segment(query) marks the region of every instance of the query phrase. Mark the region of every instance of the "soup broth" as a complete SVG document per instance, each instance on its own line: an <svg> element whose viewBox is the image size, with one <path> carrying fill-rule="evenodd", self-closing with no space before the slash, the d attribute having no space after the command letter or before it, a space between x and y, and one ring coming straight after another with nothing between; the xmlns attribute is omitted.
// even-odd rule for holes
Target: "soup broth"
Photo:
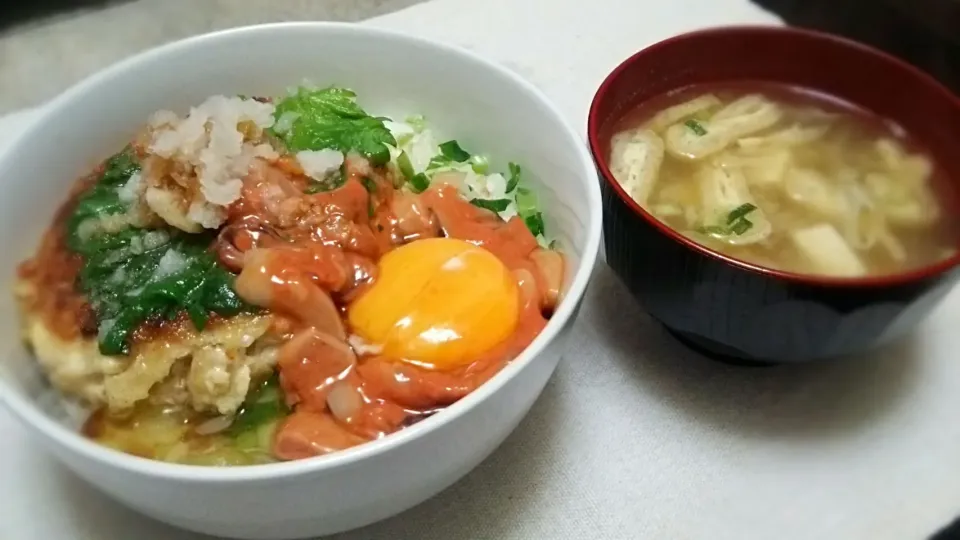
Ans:
<svg viewBox="0 0 960 540"><path fill-rule="evenodd" d="M934 193L937 170L932 158L898 126L837 100L801 89L767 84L752 84L748 87L715 85L691 87L646 104L631 112L616 127L611 142L610 170L633 199L663 223L700 244L730 256L775 270L839 277L857 277L896 273L931 264L955 254L956 235L953 221Z"/></svg>

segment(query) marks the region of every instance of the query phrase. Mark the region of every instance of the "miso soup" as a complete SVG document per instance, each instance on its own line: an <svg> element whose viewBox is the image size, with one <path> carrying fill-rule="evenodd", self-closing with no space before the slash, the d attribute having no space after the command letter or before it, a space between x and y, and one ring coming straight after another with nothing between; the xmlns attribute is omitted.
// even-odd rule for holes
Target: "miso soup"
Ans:
<svg viewBox="0 0 960 540"><path fill-rule="evenodd" d="M612 136L610 161L612 174L636 202L669 227L711 249L754 264L783 271L841 277L857 277L896 273L930 264L954 254L957 228L934 192L938 170L930 155L899 126L832 98L795 88L762 83L745 86L717 85L691 87L645 104L625 117Z"/></svg>

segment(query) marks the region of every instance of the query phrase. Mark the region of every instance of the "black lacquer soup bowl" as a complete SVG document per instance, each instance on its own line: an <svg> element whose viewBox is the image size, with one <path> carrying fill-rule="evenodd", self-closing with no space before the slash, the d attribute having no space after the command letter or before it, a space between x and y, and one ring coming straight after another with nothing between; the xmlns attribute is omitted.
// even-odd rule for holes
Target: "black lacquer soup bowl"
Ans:
<svg viewBox="0 0 960 540"><path fill-rule="evenodd" d="M588 131L590 147L601 174L604 213L603 226L607 261L644 309L685 343L713 357L739 363L793 363L861 353L905 334L930 314L959 278L958 256L906 273L860 278L833 278L782 272L728 257L682 236L642 209L615 180L607 164L613 126L626 112L651 99L694 84L747 80L783 83L815 89L850 102L900 124L923 143L945 173L948 185L936 189L946 213L957 215L960 178L960 100L928 75L886 54L845 39L804 30L770 27L727 27L688 33L656 44L627 59L608 76L599 89L590 108Z"/></svg>

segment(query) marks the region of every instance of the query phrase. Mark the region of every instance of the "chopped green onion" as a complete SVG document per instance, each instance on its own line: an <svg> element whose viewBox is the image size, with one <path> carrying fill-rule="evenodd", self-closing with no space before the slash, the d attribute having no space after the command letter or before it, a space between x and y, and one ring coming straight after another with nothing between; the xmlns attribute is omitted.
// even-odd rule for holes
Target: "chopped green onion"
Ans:
<svg viewBox="0 0 960 540"><path fill-rule="evenodd" d="M514 191L518 186L521 178L521 167L515 163L511 162L508 164L509 172L509 176L506 188L506 193L510 193Z"/></svg>
<svg viewBox="0 0 960 540"><path fill-rule="evenodd" d="M401 152L397 159L397 164L400 171L403 175L405 179L409 181L415 174L413 166L408 154L404 151Z"/></svg>
<svg viewBox="0 0 960 540"><path fill-rule="evenodd" d="M748 214L752 212L758 208L753 203L744 203L729 213L727 219L727 224L729 225L743 218Z"/></svg>
<svg viewBox="0 0 960 540"><path fill-rule="evenodd" d="M479 175L483 175L487 174L489 168L489 164L487 158L483 156L478 155L474 155L469 158L470 163L472 168L475 173Z"/></svg>
<svg viewBox="0 0 960 540"><path fill-rule="evenodd" d="M524 217L524 221L528 228L535 237L543 234L544 230L544 225L542 215L539 211L534 214Z"/></svg>
<svg viewBox="0 0 960 540"><path fill-rule="evenodd" d="M455 163L441 155L432 157L428 164L425 170L430 171L449 166Z"/></svg>
<svg viewBox="0 0 960 540"><path fill-rule="evenodd" d="M369 177L363 176L361 178L361 182L364 187L368 192L372 194L377 192L377 185L375 181Z"/></svg>
<svg viewBox="0 0 960 540"><path fill-rule="evenodd" d="M698 136L703 136L707 134L707 130L703 126L701 123L693 119L685 121L684 125L692 131Z"/></svg>
<svg viewBox="0 0 960 540"><path fill-rule="evenodd" d="M234 444L237 448L242 451L254 450L260 447L259 435L258 434L259 430L250 429L246 429L235 436Z"/></svg>
<svg viewBox="0 0 960 540"><path fill-rule="evenodd" d="M421 115L415 115L406 118L405 122L413 128L415 132L419 133L425 129L426 123L425 117Z"/></svg>
<svg viewBox="0 0 960 540"><path fill-rule="evenodd" d="M477 207L486 209L497 213L502 212L507 209L507 208L511 202L509 199L473 199L469 201Z"/></svg>
<svg viewBox="0 0 960 540"><path fill-rule="evenodd" d="M744 218L742 218L730 226L730 231L738 236L743 234L749 230L754 224L748 220Z"/></svg>
<svg viewBox="0 0 960 540"><path fill-rule="evenodd" d="M719 226L705 226L697 228L697 232L708 235L717 236L725 236L729 234L729 229Z"/></svg>
<svg viewBox="0 0 960 540"><path fill-rule="evenodd" d="M730 212L727 217L725 226L720 226L716 225L701 227L697 230L702 234L706 234L714 236L742 235L751 229L753 224L746 216L758 208L753 203L745 203Z"/></svg>
<svg viewBox="0 0 960 540"><path fill-rule="evenodd" d="M520 187L516 189L515 201L516 201L518 215L523 219L528 228L534 236L543 235L544 227L542 215L537 208L538 202L535 193L528 189Z"/></svg>
<svg viewBox="0 0 960 540"><path fill-rule="evenodd" d="M271 448L273 440L279 424L279 419L262 424L257 430L259 448L267 451Z"/></svg>
<svg viewBox="0 0 960 540"><path fill-rule="evenodd" d="M311 179L305 190L305 194L314 194L333 190L343 185L345 178L343 171L343 166L341 168L330 173L321 181Z"/></svg>
<svg viewBox="0 0 960 540"><path fill-rule="evenodd" d="M238 437L245 432L256 429L264 423L273 421L289 413L279 382L279 376L275 373L250 392L238 412L229 430L234 437Z"/></svg>
<svg viewBox="0 0 960 540"><path fill-rule="evenodd" d="M516 191L515 201L516 200L518 214L523 215L528 215L537 211L537 199L535 194L527 188L518 188Z"/></svg>
<svg viewBox="0 0 960 540"><path fill-rule="evenodd" d="M420 193L424 191L428 188L430 183L428 177L423 173L418 173L411 177L409 182L413 191L416 193Z"/></svg>
<svg viewBox="0 0 960 540"><path fill-rule="evenodd" d="M441 153L447 159L457 162L464 162L471 158L469 153L462 149L456 140L450 140L439 145Z"/></svg>

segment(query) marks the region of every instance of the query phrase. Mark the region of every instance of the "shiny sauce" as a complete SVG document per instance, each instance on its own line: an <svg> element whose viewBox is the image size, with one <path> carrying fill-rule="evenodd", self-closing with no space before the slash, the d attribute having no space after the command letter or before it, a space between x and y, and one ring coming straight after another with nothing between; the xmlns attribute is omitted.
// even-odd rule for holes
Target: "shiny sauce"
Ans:
<svg viewBox="0 0 960 540"><path fill-rule="evenodd" d="M371 169L364 161L351 157L346 164L347 176L343 186L329 192L304 194L286 172L263 164L249 176L228 228L240 224L228 249L219 251L243 253L243 267L237 280L237 291L245 300L294 318L300 325L280 350L278 365L281 384L293 413L280 423L273 445L273 454L280 459L298 459L350 447L394 432L460 399L496 374L506 363L526 348L546 324L546 316L558 298L563 262L558 253L542 249L519 217L507 221L464 200L453 185L436 184L419 195L397 191L388 172ZM490 251L514 274L520 299L518 324L509 338L474 358L469 364L450 370L430 369L351 346L344 309L377 280L377 261L389 251L409 242L440 236L464 240Z"/></svg>
<svg viewBox="0 0 960 540"><path fill-rule="evenodd" d="M419 195L397 189L392 170L371 168L364 159L347 157L345 182L334 191L308 193L309 182L294 160L256 161L244 181L241 198L229 208L228 219L211 248L223 266L238 274L234 287L244 300L278 314L272 333L282 341L277 363L281 387L292 413L274 426L264 426L257 436L268 441L252 453L236 449L226 431L203 435L194 432L206 422L219 420L180 406L143 403L127 417L115 418L102 409L89 416L83 433L116 449L150 458L209 465L262 463L271 459L297 459L344 449L381 437L422 420L475 390L530 344L544 326L559 298L564 264L559 252L542 249L519 217L505 221L463 199L453 184L437 183ZM510 337L452 369L431 368L381 354L374 348L352 342L347 307L377 283L380 259L397 248L418 241L443 237L463 240L491 252L509 271L516 282L518 318ZM27 312L36 314L64 340L96 336L97 320L84 295L75 286L83 260L66 246L66 222L79 196L103 172L100 168L78 183L43 239L36 256L17 269L21 282L31 285L17 296ZM191 326L190 319L185 317L147 322L133 334L134 342L157 339Z"/></svg>

